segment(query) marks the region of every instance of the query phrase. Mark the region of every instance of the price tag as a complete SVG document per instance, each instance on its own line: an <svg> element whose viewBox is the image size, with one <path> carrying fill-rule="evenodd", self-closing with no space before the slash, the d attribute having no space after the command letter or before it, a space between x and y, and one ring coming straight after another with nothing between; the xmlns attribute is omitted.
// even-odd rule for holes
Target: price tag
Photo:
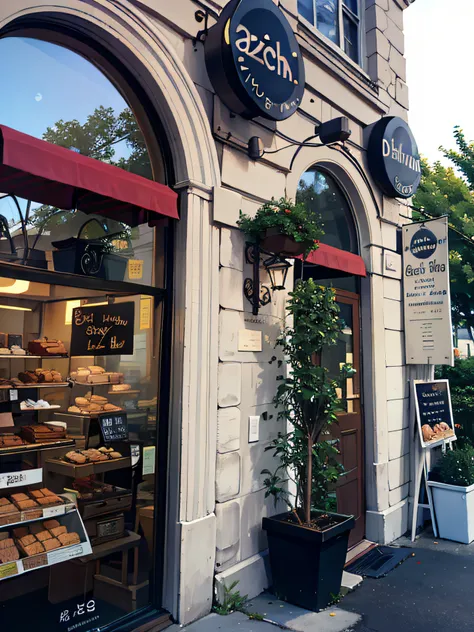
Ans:
<svg viewBox="0 0 474 632"><path fill-rule="evenodd" d="M66 509L65 505L60 505L62 506L57 506L43 509L43 516L44 518L48 518L56 516L63 515L66 513Z"/></svg>
<svg viewBox="0 0 474 632"><path fill-rule="evenodd" d="M134 260L130 259L128 262L128 275L130 280L137 280L142 279L143 275L143 268L144 260Z"/></svg>
<svg viewBox="0 0 474 632"><path fill-rule="evenodd" d="M11 562L13 563L9 563L1 565L0 566L0 580L9 577L13 576L18 574L18 567L16 562Z"/></svg>
<svg viewBox="0 0 474 632"><path fill-rule="evenodd" d="M18 401L18 390L14 389L10 389L10 401Z"/></svg>
<svg viewBox="0 0 474 632"><path fill-rule="evenodd" d="M128 425L126 413L107 413L99 416L99 423L103 437L105 442L121 441L128 439Z"/></svg>
<svg viewBox="0 0 474 632"><path fill-rule="evenodd" d="M72 546L63 548L64 549L58 549L47 554L49 566L50 565L63 562L73 558L78 557L84 555L88 553L87 547L81 544Z"/></svg>
<svg viewBox="0 0 474 632"><path fill-rule="evenodd" d="M41 467L36 469L27 470L16 472L0 474L0 489L7 489L21 486L30 485L42 482L43 471Z"/></svg>

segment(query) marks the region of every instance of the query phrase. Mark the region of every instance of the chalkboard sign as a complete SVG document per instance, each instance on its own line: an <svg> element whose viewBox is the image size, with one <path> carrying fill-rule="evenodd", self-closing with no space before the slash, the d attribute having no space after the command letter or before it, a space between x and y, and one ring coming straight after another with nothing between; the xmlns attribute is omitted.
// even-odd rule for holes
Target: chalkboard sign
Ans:
<svg viewBox="0 0 474 632"><path fill-rule="evenodd" d="M448 380L435 380L430 382L418 381L414 381L414 395L417 420L421 442L423 447L433 447L441 444L447 441L456 439L452 412L450 392Z"/></svg>
<svg viewBox="0 0 474 632"><path fill-rule="evenodd" d="M76 356L132 355L134 351L134 332L135 302L128 302L99 306L75 308L73 312L70 356Z"/></svg>
<svg viewBox="0 0 474 632"><path fill-rule="evenodd" d="M120 412L116 413L106 413L99 415L99 423L104 441L104 442L108 443L116 441L123 441L128 440L129 435L127 418L127 414L124 412Z"/></svg>

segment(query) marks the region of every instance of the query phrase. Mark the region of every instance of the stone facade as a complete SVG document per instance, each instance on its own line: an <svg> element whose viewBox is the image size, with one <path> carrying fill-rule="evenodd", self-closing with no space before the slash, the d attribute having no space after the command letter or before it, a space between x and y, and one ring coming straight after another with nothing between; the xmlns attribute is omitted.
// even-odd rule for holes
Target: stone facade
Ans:
<svg viewBox="0 0 474 632"><path fill-rule="evenodd" d="M252 597L269 585L265 537L260 528L262 516L278 511L264 496L261 470L273 467L271 453L264 450L282 427L272 404L277 376L282 369L274 343L284 323L286 292L275 292L270 303L255 318L241 288L251 269L244 259L244 239L236 227L239 211L253 213L264 200L285 195L294 199L301 174L315 163L330 172L344 190L352 206L362 256L368 272L361 289L365 448L366 532L369 539L387 543L407 531L411 441L401 299L401 258L397 242L398 228L409 220L409 210L397 201L385 198L368 173L366 157L367 137L371 125L385 115L407 116L408 101L403 38L403 12L409 0L363 0L363 62L360 68L298 15L297 0L276 0L292 25L305 58L306 90L300 109L292 118L277 124L261 119L248 121L232 114L214 93L205 68L203 44L192 40L203 25L196 21L195 12L203 7L219 13L225 0L115 0L58 0L54 3L54 22L73 29L75 35L49 35L91 57L95 56L79 41L81 33L104 47L140 82L168 137L177 188L181 194L181 219L176 230L173 309L174 317L169 487L164 604L180 622L187 623L211 611L215 574L220 585L238 579L240 591ZM254 163L246 156L248 139L260 136L266 149L279 149L288 143L273 133L277 130L300 141L314 134L314 126L338 116L348 116L352 131L347 154L336 147L286 149ZM34 0L17 0L0 7L0 28L11 27L19 20L35 17L45 24L53 7ZM239 351L239 332L249 329L262 332L262 352ZM249 443L248 431L250 415L260 415L260 437L257 443ZM123 91L138 114L143 111L135 95L123 85ZM144 121L143 131L153 148L153 129ZM113 70L104 59L102 65L113 77Z"/></svg>

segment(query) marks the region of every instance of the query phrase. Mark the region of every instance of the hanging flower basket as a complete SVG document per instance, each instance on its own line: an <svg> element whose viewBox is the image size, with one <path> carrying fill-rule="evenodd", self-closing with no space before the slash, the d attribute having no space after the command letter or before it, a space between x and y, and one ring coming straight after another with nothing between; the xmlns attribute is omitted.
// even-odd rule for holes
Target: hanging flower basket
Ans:
<svg viewBox="0 0 474 632"><path fill-rule="evenodd" d="M270 252L280 254L286 257L291 257L293 258L301 255L308 251L312 251L313 242L309 240L301 241L297 241L292 237L281 233L281 229L274 227L266 230L263 234L260 244L262 248Z"/></svg>
<svg viewBox="0 0 474 632"><path fill-rule="evenodd" d="M294 257L304 254L308 255L312 251L318 248L320 238L324 234L318 217L302 203L293 203L284 197L279 200L273 199L261 206L254 217L247 216L241 213L237 223L251 241L257 243L266 251L289 257Z"/></svg>

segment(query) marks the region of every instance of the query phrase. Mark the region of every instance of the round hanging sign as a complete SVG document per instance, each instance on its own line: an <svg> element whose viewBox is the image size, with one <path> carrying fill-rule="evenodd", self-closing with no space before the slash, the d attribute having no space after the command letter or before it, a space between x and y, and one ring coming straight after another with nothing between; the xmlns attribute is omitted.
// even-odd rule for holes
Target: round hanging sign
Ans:
<svg viewBox="0 0 474 632"><path fill-rule="evenodd" d="M295 113L302 100L305 84L304 62L292 28L280 9L270 0L233 0L225 6L216 25L210 29L205 42L205 53L206 65L211 82L218 96L231 111L249 119L261 116L271 120L283 120Z"/></svg>
<svg viewBox="0 0 474 632"><path fill-rule="evenodd" d="M373 126L368 145L368 161L370 172L386 196L397 198L408 198L415 194L421 180L421 161L416 142L410 128L404 120L398 117L384 117Z"/></svg>
<svg viewBox="0 0 474 632"><path fill-rule="evenodd" d="M436 235L430 230L422 226L413 236L410 245L410 251L417 259L427 259L434 255L437 248L438 242Z"/></svg>

